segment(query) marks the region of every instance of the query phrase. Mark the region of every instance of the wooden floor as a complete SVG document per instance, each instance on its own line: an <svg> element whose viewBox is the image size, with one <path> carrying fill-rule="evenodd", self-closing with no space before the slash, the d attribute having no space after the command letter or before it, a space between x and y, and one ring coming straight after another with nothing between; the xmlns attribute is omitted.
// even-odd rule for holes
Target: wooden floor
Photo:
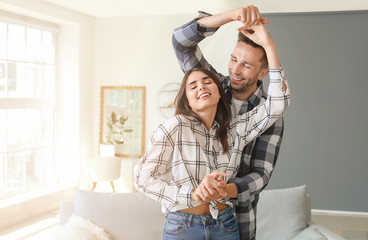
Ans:
<svg viewBox="0 0 368 240"><path fill-rule="evenodd" d="M342 213L342 214L331 212L320 212L315 209L312 213L312 221L321 225L332 231L349 240L368 240L368 214Z"/></svg>
<svg viewBox="0 0 368 240"><path fill-rule="evenodd" d="M57 212L53 212L43 216L15 227L14 228L5 230L0 232L0 240L52 240L54 232L59 225L59 216Z"/></svg>

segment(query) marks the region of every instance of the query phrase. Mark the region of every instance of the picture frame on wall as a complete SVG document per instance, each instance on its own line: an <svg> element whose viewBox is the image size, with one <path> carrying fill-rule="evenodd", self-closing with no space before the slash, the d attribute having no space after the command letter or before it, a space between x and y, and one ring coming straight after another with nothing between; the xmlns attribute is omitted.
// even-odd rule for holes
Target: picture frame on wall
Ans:
<svg viewBox="0 0 368 240"><path fill-rule="evenodd" d="M115 156L122 157L139 158L144 154L145 138L145 100L146 90L144 86L101 86L100 119L100 145L110 145L114 146L115 152Z"/></svg>

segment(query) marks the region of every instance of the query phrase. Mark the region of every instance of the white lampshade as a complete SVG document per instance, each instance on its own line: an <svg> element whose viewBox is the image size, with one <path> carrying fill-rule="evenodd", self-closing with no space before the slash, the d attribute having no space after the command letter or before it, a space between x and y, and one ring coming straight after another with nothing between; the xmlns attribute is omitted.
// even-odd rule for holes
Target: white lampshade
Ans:
<svg viewBox="0 0 368 240"><path fill-rule="evenodd" d="M115 149L114 145L104 144L100 144L100 156L103 157L114 157L115 155Z"/></svg>
<svg viewBox="0 0 368 240"><path fill-rule="evenodd" d="M92 158L88 168L89 168L88 178L93 181L97 182L98 181L113 181L119 178L120 177L121 163L121 159L117 157L94 157L96 158Z"/></svg>

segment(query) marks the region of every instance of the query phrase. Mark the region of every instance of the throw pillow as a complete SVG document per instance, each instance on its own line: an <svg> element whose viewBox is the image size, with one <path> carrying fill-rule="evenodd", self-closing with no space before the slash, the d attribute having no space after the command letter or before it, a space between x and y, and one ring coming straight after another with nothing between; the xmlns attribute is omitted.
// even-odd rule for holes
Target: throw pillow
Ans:
<svg viewBox="0 0 368 240"><path fill-rule="evenodd" d="M95 192L76 190L74 196L74 214L85 218L89 219L109 232L114 240L119 240L132 239L136 240L155 239L162 239L165 217L161 210L161 204L153 200L141 193L111 193Z"/></svg>
<svg viewBox="0 0 368 240"><path fill-rule="evenodd" d="M108 233L107 233L101 228L90 221L84 218L72 215L66 224L56 229L53 235L53 240L112 240Z"/></svg>
<svg viewBox="0 0 368 240"><path fill-rule="evenodd" d="M306 185L297 187L284 189L266 190L261 192L257 208L257 240L267 240L271 239L284 240L289 240L295 237L307 227L307 210L306 189Z"/></svg>

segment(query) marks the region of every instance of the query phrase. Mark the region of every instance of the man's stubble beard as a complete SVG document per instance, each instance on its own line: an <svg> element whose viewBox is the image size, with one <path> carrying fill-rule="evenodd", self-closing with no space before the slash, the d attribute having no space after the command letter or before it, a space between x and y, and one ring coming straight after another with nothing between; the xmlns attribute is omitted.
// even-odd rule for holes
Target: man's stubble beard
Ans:
<svg viewBox="0 0 368 240"><path fill-rule="evenodd" d="M244 86L239 87L235 86L234 88L234 84L231 84L231 87L232 91L239 93L240 93L247 92L245 91L249 88L249 84L245 84Z"/></svg>
<svg viewBox="0 0 368 240"><path fill-rule="evenodd" d="M246 80L248 79L243 80L248 82L241 86L235 85L234 87L234 85L231 81L230 84L232 91L236 92L237 93L242 93L246 92L255 84L257 84L258 80L256 79L257 80L252 79L248 81ZM251 84L252 83L254 84Z"/></svg>

